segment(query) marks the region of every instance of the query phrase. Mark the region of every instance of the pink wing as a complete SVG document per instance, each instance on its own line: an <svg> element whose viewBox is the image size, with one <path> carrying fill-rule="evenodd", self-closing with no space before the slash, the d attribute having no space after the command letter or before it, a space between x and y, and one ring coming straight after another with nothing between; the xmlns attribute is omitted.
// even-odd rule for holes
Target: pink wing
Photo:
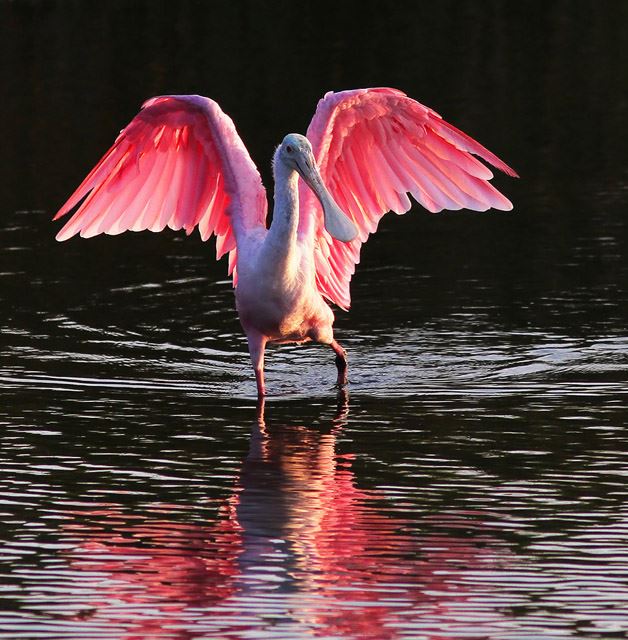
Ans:
<svg viewBox="0 0 628 640"><path fill-rule="evenodd" d="M488 182L493 173L471 154L475 154L509 175L516 177L516 173L492 153L468 136L443 120L436 112L407 97L402 91L386 88L327 93L320 102L307 132L324 181L338 204L355 222L359 230L359 236L349 244L335 240L324 230L321 207L308 188L300 187L301 210L306 214L301 217L299 232L302 236L313 234L317 285L320 293L345 310L350 306L349 283L359 259L361 245L377 228L380 219L389 209L401 215L411 208L410 194L430 212L465 208L480 211L491 209L512 210L512 203Z"/></svg>
<svg viewBox="0 0 628 640"><path fill-rule="evenodd" d="M217 259L229 251L229 274L233 271L236 261L236 240L253 230L265 229L267 202L260 176L231 120L213 100L199 96L160 96L146 101L140 112L120 134L113 145L56 215L56 219L66 214L84 198L78 209L57 235L58 240L65 240L78 233L84 238L103 233L114 235L127 231L160 231L167 227L175 230L184 229L188 235L198 226L202 239L207 240L213 232L217 237L216 247Z"/></svg>

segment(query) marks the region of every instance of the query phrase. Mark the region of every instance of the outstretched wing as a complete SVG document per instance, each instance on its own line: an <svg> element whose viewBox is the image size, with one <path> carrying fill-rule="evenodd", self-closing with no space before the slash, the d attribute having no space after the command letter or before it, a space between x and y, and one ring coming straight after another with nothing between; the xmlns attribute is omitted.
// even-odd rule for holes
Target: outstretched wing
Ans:
<svg viewBox="0 0 628 640"><path fill-rule="evenodd" d="M254 230L265 229L267 204L265 191L259 174L231 120L213 100L199 96L160 96L146 101L139 113L120 134L112 146L56 215L56 219L66 214L83 200L75 213L56 236L58 240L65 240L78 233L84 238L104 233L113 235L128 231L160 231L167 227L175 230L184 229L189 235L197 225L203 241L215 233L217 258L230 251L229 273L234 269L236 242Z"/></svg>
<svg viewBox="0 0 628 640"><path fill-rule="evenodd" d="M434 111L409 98L402 91L386 88L327 93L319 103L307 133L324 182L343 211L352 218L359 230L358 237L347 244L334 239L324 229L321 208L309 189L301 187L300 196L302 214L299 229L300 235L311 235L314 242L317 286L322 295L346 310L350 304L349 283L359 259L361 245L377 228L380 219L389 209L401 215L412 207L408 192L429 211L436 212L445 209L468 209L483 211L490 208L510 210L513 204L488 182L493 176L492 172L471 154L476 155L511 176L518 176L515 172L486 148L444 120Z"/></svg>

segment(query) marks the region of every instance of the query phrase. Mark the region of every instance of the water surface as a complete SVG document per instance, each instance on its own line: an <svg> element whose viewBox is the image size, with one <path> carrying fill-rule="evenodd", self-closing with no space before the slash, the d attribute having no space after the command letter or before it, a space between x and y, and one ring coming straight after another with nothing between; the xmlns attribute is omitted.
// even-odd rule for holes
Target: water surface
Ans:
<svg viewBox="0 0 628 640"><path fill-rule="evenodd" d="M381 3L361 3L359 13L343 3L327 21L310 6L254 3L211 11L201 4L105 3L1 3L0 65L12 94L0 125L7 177L0 236L0 638L345 638L494 639L620 638L628 633L628 415L627 254L625 145L619 133L628 129L624 5L585 3L450 3L382 16ZM199 92L219 99L235 118L268 184L271 148L290 129L303 131L317 99L327 90L381 84L400 86L482 140L522 173L521 182L496 178L516 206L512 213L389 216L365 249L352 287L353 309L337 315L337 338L350 352L350 384L346 394L337 394L332 350L319 346L271 348L267 362L268 401L256 407L255 386L224 266L213 262L213 247L177 234L135 234L56 244L50 217L145 97L158 93ZM305 11L309 26L290 30ZM289 46L293 56L279 56L280 45Z"/></svg>

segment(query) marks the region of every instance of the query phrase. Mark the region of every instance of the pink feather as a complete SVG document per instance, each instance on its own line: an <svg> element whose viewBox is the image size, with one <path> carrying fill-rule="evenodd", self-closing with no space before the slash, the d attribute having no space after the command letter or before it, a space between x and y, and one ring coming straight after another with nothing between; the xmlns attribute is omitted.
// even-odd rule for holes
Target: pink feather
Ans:
<svg viewBox="0 0 628 640"><path fill-rule="evenodd" d="M345 244L332 238L324 229L321 209L304 187L300 191L301 216L299 226L299 237L313 237L317 287L321 294L345 310L350 306L349 283L359 258L361 244L376 230L380 219L389 209L402 214L411 208L410 194L429 211L466 208L474 210L498 209L509 210L513 205L488 182L493 172L471 155L476 155L512 177L517 173L483 146L444 120L436 112L409 98L401 91L388 88L377 88L328 93L320 101L307 133L324 180L336 200L358 227L358 238Z"/></svg>
<svg viewBox="0 0 628 640"><path fill-rule="evenodd" d="M117 234L127 230L143 230L160 231L166 227L177 230L184 228L189 234L197 225L204 240L217 233L217 253L234 252L230 259L230 272L235 272L235 244L238 236L244 236L253 229L265 228L266 198L260 177L230 118L210 99L198 96L161 96L147 101L140 112L119 135L116 141L55 216L55 220L68 213L83 200L79 207L57 235L57 239L65 240L78 233L85 237L106 233Z"/></svg>

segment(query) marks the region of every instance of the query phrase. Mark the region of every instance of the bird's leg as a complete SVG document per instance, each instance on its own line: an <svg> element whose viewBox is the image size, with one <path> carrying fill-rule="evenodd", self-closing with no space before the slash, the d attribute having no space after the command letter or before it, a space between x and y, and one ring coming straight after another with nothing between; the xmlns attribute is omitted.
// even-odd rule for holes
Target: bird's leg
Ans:
<svg viewBox="0 0 628 640"><path fill-rule="evenodd" d="M256 332L251 332L247 334L250 357L254 369L257 387L258 398L264 397L266 393L264 378L264 356L265 346L267 341L266 337Z"/></svg>
<svg viewBox="0 0 628 640"><path fill-rule="evenodd" d="M346 386L348 381L347 374L348 364L346 351L337 341L333 340L330 345L336 355L335 360L338 372L337 384L340 388Z"/></svg>
<svg viewBox="0 0 628 640"><path fill-rule="evenodd" d="M255 371L256 382L258 398L262 398L265 397L266 393L264 377L264 372L263 367L259 368L256 368Z"/></svg>

